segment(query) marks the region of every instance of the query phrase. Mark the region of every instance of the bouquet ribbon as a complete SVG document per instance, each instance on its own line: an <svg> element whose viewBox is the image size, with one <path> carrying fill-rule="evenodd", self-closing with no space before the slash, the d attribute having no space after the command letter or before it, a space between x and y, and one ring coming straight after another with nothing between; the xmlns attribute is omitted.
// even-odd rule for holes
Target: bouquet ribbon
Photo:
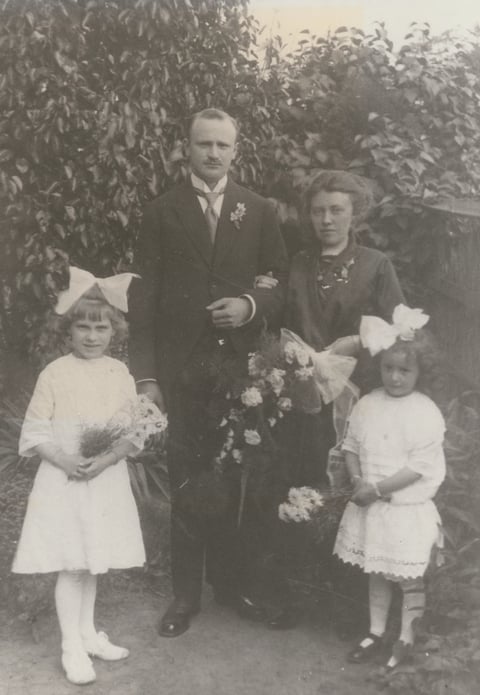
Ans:
<svg viewBox="0 0 480 695"><path fill-rule="evenodd" d="M281 329L280 341L283 348L289 342L293 342L303 350L310 357L313 368L313 387L302 404L302 410L307 413L312 414L320 412L323 404L327 404L334 401L345 391L349 392L353 398L358 399L358 389L349 379L358 361L352 357L332 354L328 351L317 352L302 340L298 335L287 329Z"/></svg>

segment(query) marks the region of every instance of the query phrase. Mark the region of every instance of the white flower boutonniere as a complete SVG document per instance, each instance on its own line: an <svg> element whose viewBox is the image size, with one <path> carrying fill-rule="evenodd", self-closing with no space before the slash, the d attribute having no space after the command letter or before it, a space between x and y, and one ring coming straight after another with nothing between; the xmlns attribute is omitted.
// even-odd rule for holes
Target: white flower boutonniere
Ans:
<svg viewBox="0 0 480 695"><path fill-rule="evenodd" d="M231 212L230 219L238 230L240 228L240 224L244 217L246 213L246 207L244 203L237 203L235 210Z"/></svg>

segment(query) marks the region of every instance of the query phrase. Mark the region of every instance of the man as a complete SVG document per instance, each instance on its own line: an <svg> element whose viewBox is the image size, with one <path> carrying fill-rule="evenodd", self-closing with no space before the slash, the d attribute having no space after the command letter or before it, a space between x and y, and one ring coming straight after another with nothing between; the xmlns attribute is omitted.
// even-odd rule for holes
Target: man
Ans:
<svg viewBox="0 0 480 695"><path fill-rule="evenodd" d="M191 174L187 182L156 199L146 208L136 259L142 279L132 296L130 357L132 370L138 381L138 388L160 404L164 393L169 414L168 464L172 498L171 555L174 600L159 623L159 633L164 636L176 636L188 629L191 616L199 611L204 564L217 601L235 608L246 617L261 619L261 609L247 596L253 572L246 554L242 553L236 528L236 509L238 490L231 495L227 511L218 518L201 518L182 502L200 481L201 475L210 469L221 444L218 440L218 422L211 414L222 366L240 360L244 365L264 326L278 321L283 307L286 254L273 209L266 200L236 184L228 174L237 146L237 124L227 113L214 109L207 109L195 115L192 121L188 146ZM274 289L254 289L255 276L270 271L281 281Z"/></svg>

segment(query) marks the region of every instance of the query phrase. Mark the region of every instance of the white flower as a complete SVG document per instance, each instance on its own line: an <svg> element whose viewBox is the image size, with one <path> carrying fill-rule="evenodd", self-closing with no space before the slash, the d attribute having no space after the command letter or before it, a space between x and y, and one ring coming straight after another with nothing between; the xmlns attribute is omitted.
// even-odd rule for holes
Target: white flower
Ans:
<svg viewBox="0 0 480 695"><path fill-rule="evenodd" d="M285 383L283 377L285 375L285 371L274 367L266 377L266 381L271 385L272 389L277 397L279 396L284 387Z"/></svg>
<svg viewBox="0 0 480 695"><path fill-rule="evenodd" d="M292 521L296 523L310 521L310 515L306 511L291 504L287 502L279 505L279 518L283 521Z"/></svg>
<svg viewBox="0 0 480 695"><path fill-rule="evenodd" d="M242 393L241 398L242 403L247 407L255 407L261 404L263 400L261 393L258 388L254 387L249 387Z"/></svg>
<svg viewBox="0 0 480 695"><path fill-rule="evenodd" d="M256 446L260 444L261 443L261 439L260 435L256 430L246 429L244 433L244 438L246 442L246 443L252 446Z"/></svg>
<svg viewBox="0 0 480 695"><path fill-rule="evenodd" d="M248 371L249 375L256 378L260 377L265 375L265 370L263 367L263 359L261 355L257 353L250 353L248 359Z"/></svg>
<svg viewBox="0 0 480 695"><path fill-rule="evenodd" d="M228 422L226 418L224 416L222 420L220 423L219 427L221 428L228 424Z"/></svg>
<svg viewBox="0 0 480 695"><path fill-rule="evenodd" d="M246 207L244 203L239 202L236 206L235 210L231 212L230 216L230 220L233 222L238 230L241 222L246 213Z"/></svg>
<svg viewBox="0 0 480 695"><path fill-rule="evenodd" d="M269 427L273 428L276 424L277 420L275 419L277 418L272 417L268 418Z"/></svg>
<svg viewBox="0 0 480 695"><path fill-rule="evenodd" d="M304 366L300 368L295 370L295 376L301 381L306 381L312 377L313 376L314 368L312 367L308 367Z"/></svg>
<svg viewBox="0 0 480 695"><path fill-rule="evenodd" d="M292 408L292 402L290 398L286 397L281 397L283 398L279 398L278 403L277 402L278 408L282 411L290 411Z"/></svg>
<svg viewBox="0 0 480 695"><path fill-rule="evenodd" d="M292 341L290 341L285 344L284 351L286 362L292 364L296 360L298 364L302 367L306 366L311 361L311 357L308 351L303 348L299 345Z"/></svg>
<svg viewBox="0 0 480 695"><path fill-rule="evenodd" d="M239 464L242 462L243 457L243 453L238 449L233 449L231 453L232 453L232 456L235 462Z"/></svg>
<svg viewBox="0 0 480 695"><path fill-rule="evenodd" d="M288 495L289 502L302 509L307 510L311 510L323 506L324 502L322 495L312 488L306 486L299 488L290 488Z"/></svg>

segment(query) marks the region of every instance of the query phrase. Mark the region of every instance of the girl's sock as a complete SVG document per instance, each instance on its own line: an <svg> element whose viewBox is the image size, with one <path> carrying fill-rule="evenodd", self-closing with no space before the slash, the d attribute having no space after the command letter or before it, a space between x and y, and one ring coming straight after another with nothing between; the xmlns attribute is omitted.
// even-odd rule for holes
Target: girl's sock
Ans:
<svg viewBox="0 0 480 695"><path fill-rule="evenodd" d="M97 576L86 572L83 579L81 609L80 614L80 633L83 640L88 642L94 640L97 636L97 632L95 627L94 618L95 605L97 588Z"/></svg>
<svg viewBox="0 0 480 695"><path fill-rule="evenodd" d="M401 622L401 630L399 640L407 644L414 644L414 621L422 617L425 610L425 591L423 578L411 580L402 581L400 585L403 592L402 615Z"/></svg>
<svg viewBox="0 0 480 695"><path fill-rule="evenodd" d="M58 575L55 590L55 597L56 609L62 637L62 645L68 644L69 648L82 647L82 643L80 631L80 619L83 589L83 572L78 572L60 571Z"/></svg>
<svg viewBox="0 0 480 695"><path fill-rule="evenodd" d="M392 598L392 584L385 577L379 574L370 574L369 579L369 601L370 623L370 633L376 636L381 637L385 632L389 612Z"/></svg>

